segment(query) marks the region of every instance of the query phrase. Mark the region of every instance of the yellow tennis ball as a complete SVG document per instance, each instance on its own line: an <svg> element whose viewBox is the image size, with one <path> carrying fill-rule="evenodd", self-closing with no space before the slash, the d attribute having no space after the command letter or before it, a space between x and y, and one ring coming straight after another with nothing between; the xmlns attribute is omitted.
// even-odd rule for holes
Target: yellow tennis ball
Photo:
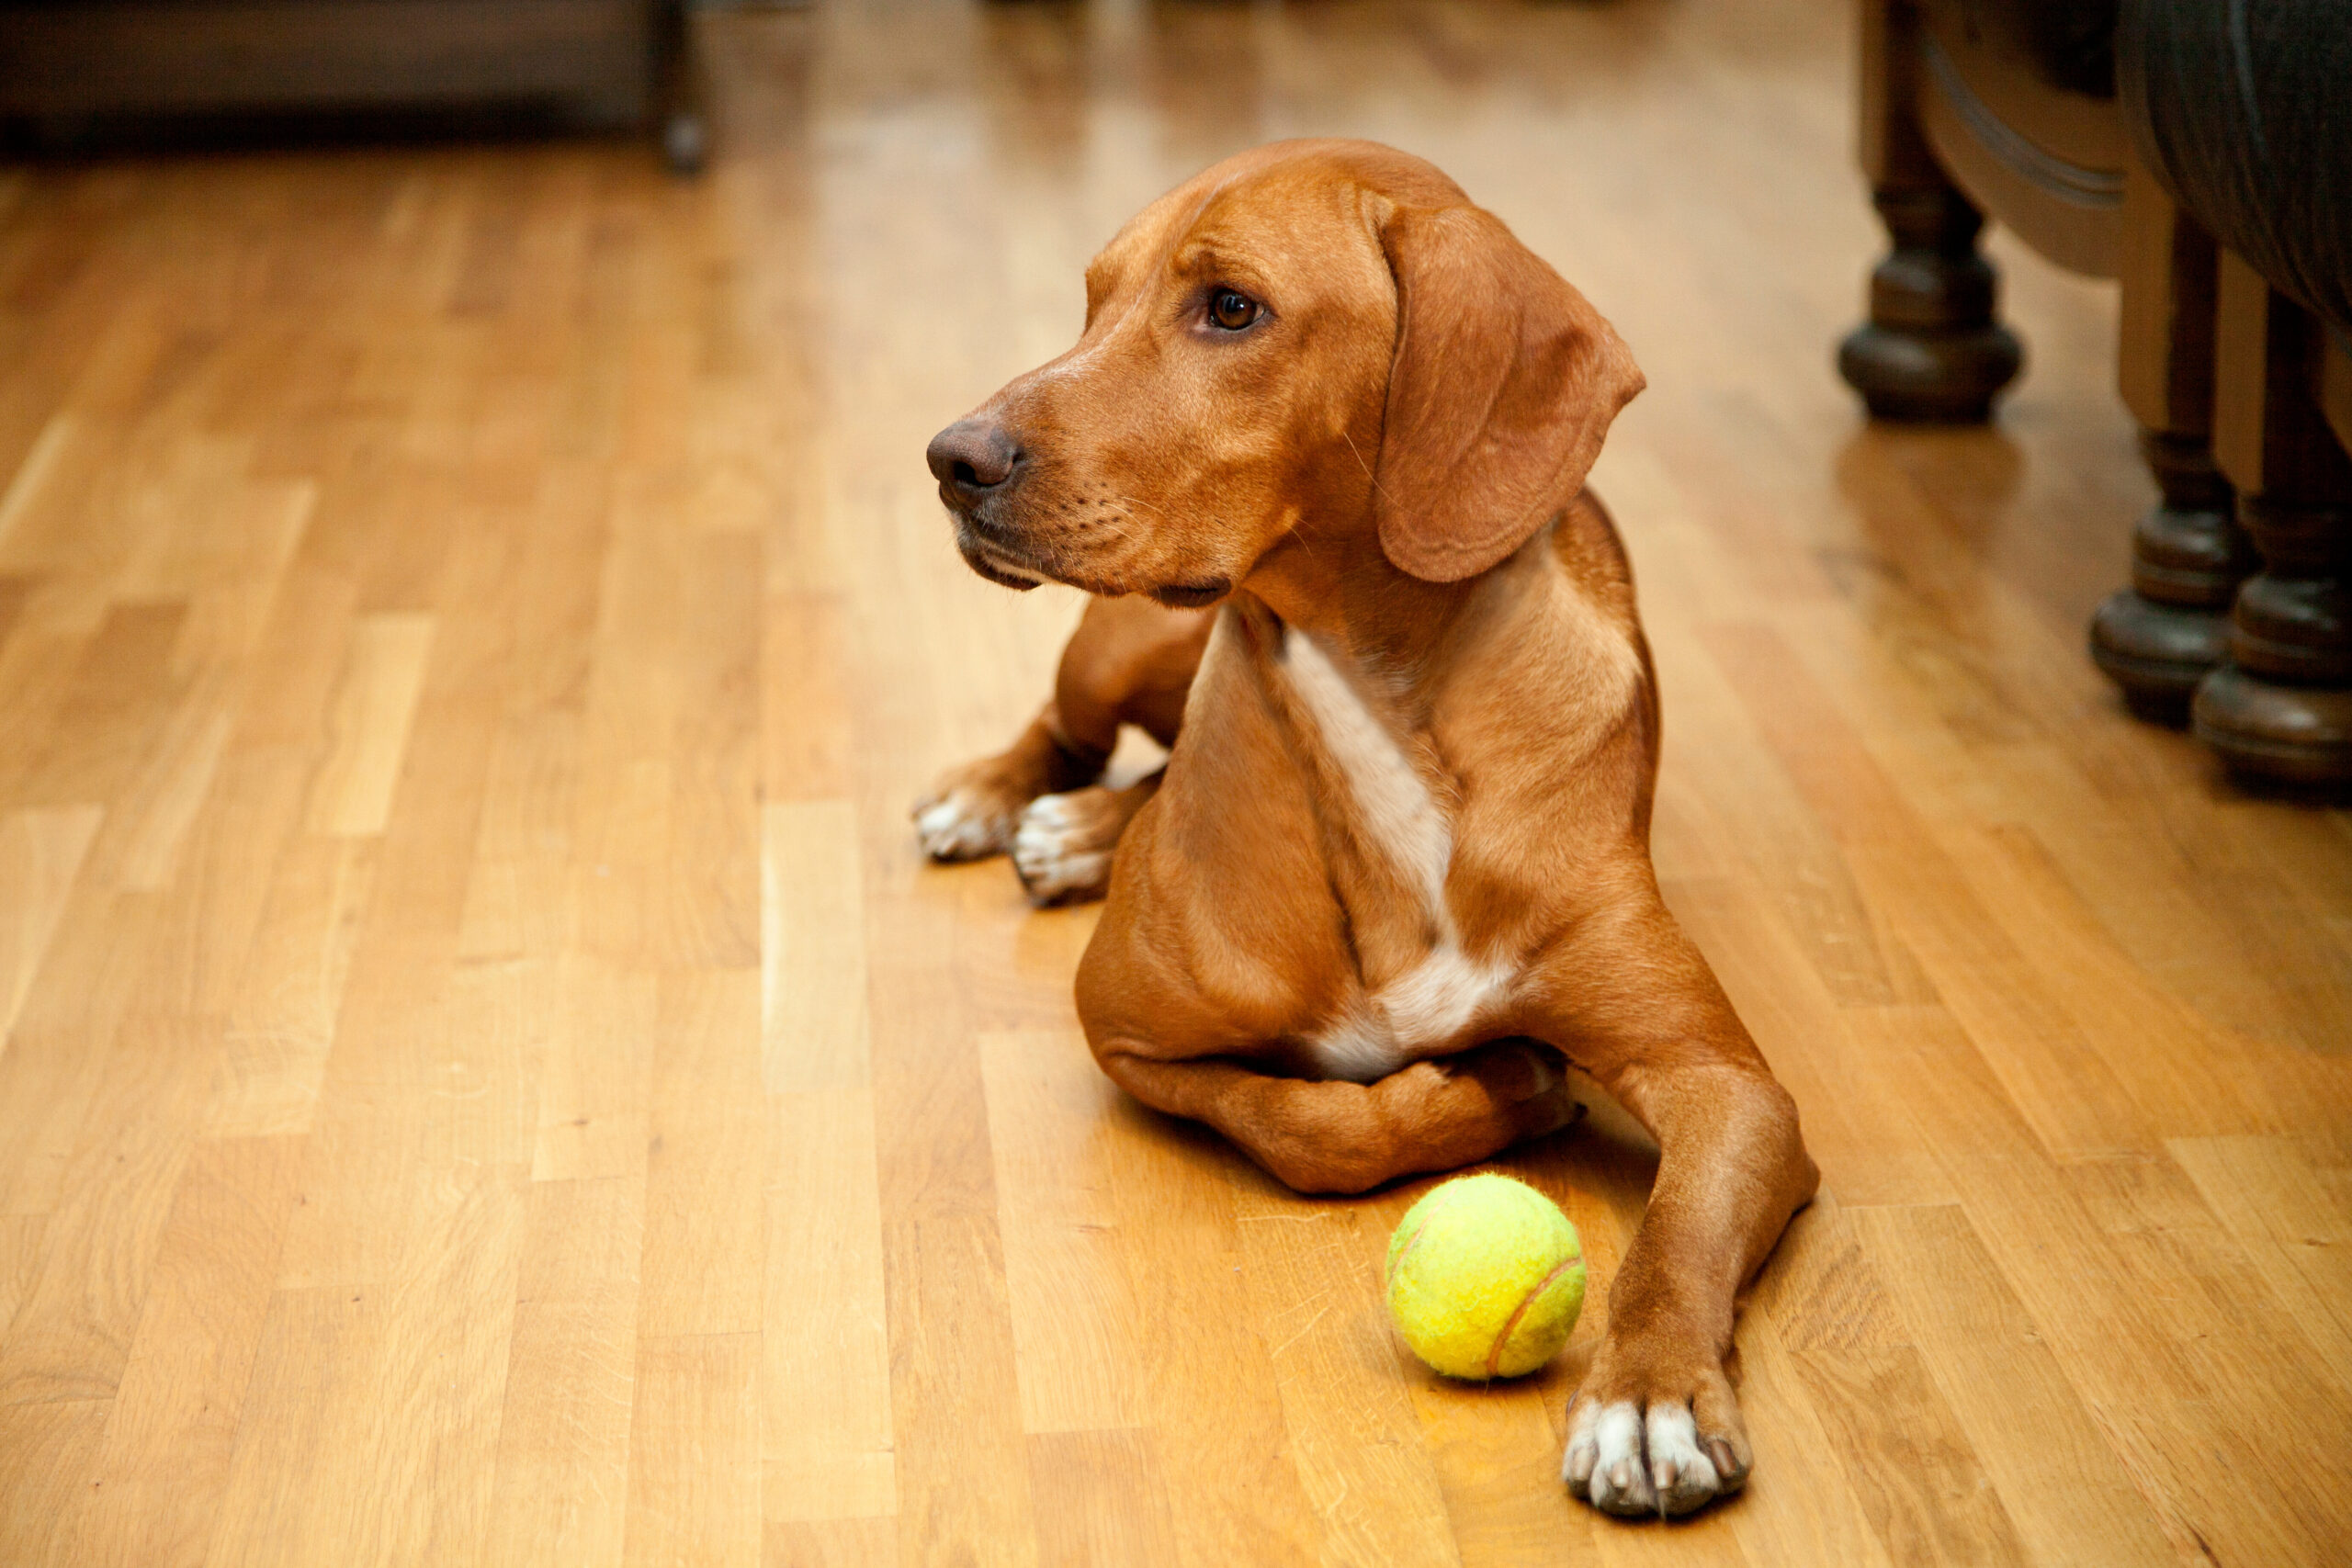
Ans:
<svg viewBox="0 0 2352 1568"><path fill-rule="evenodd" d="M1386 1260L1387 1300L1391 1317L1413 1351L1437 1372L1473 1381L1516 1376L1543 1366L1566 1344L1584 1302L1587 1274L1577 1228L1549 1198L1510 1177L1483 1173L1445 1182L1427 1193L1408 1210L1391 1237Z"/></svg>

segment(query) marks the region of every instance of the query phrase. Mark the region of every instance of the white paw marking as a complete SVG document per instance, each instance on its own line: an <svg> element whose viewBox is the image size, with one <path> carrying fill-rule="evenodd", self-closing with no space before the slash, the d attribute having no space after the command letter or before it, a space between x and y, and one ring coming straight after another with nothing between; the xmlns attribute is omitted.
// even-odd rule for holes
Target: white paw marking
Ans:
<svg viewBox="0 0 2352 1568"><path fill-rule="evenodd" d="M1645 1434L1651 1483L1661 1512L1668 1516L1688 1513L1712 1499L1722 1488L1714 1464L1700 1445L1691 1411L1679 1404L1654 1405L1648 1412Z"/></svg>
<svg viewBox="0 0 2352 1568"><path fill-rule="evenodd" d="M1626 1517L1671 1516L1690 1512L1737 1485L1740 1478L1724 1476L1700 1438L1690 1409L1678 1403L1652 1404L1646 1415L1629 1400L1601 1405L1579 1401L1563 1458L1562 1477L1572 1494L1603 1511Z"/></svg>
<svg viewBox="0 0 2352 1568"><path fill-rule="evenodd" d="M1596 1410L1589 1438L1593 1451L1585 1495L1587 1500L1605 1512L1623 1515L1645 1515L1657 1512L1657 1500L1643 1450L1644 1423L1639 1409L1630 1402L1617 1402Z"/></svg>
<svg viewBox="0 0 2352 1568"><path fill-rule="evenodd" d="M1114 840L1101 842L1097 827L1081 821L1069 796L1048 795L1032 802L1022 814L1012 838L1011 852L1022 880L1033 900L1045 904L1075 893L1099 893L1107 886Z"/></svg>
<svg viewBox="0 0 2352 1568"><path fill-rule="evenodd" d="M938 861L958 861L978 858L1003 849L1012 826L1010 814L989 811L972 791L959 788L917 812L916 822L920 840L926 853Z"/></svg>

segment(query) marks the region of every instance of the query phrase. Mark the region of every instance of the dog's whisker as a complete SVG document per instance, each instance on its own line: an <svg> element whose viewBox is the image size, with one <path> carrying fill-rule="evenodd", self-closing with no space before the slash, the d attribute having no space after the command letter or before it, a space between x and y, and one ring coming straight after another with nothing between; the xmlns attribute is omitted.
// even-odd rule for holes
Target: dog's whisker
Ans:
<svg viewBox="0 0 2352 1568"><path fill-rule="evenodd" d="M1115 503L1123 507L1140 507L1165 520L1167 514L1164 509L1133 496L1122 494L1114 498Z"/></svg>

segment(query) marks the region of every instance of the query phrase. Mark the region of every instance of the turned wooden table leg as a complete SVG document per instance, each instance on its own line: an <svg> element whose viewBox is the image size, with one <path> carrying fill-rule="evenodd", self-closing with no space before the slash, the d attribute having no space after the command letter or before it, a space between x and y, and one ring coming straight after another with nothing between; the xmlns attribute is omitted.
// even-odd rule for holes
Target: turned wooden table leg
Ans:
<svg viewBox="0 0 2352 1568"><path fill-rule="evenodd" d="M1996 273L1975 246L1984 218L1939 166L1918 126L1916 112L1919 55L1916 19L1906 0L1862 0L1861 156L1878 209L1894 244L1871 275L1869 321L1845 338L1838 354L1839 374L1860 392L1873 417L1912 421L1981 422L1988 417L1992 400L2017 374L2023 357L2017 337L1995 320Z"/></svg>
<svg viewBox="0 0 2352 1568"><path fill-rule="evenodd" d="M695 176L703 171L708 152L707 96L684 0L661 0L655 22L659 29L656 115L662 156L673 174Z"/></svg>
<svg viewBox="0 0 2352 1568"><path fill-rule="evenodd" d="M2204 437L2143 429L2141 447L2162 491L2162 500L2137 524L2132 539L2132 584L2101 604L2089 627L2092 657L2143 716L2177 724L2184 719L2197 684L2226 654L2230 630L2229 611L2240 582L2256 565L2252 546L2234 520L2233 490L2214 464Z"/></svg>
<svg viewBox="0 0 2352 1568"><path fill-rule="evenodd" d="M2264 569L2241 588L2233 612L2229 661L2207 677L2196 692L2195 731L2233 768L2251 774L2298 784L2352 784L2352 492L2342 504L2314 504L2250 495L2240 499L2240 516L2264 559Z"/></svg>
<svg viewBox="0 0 2352 1568"><path fill-rule="evenodd" d="M2016 336L1994 319L1995 270L1974 247L1983 219L1957 189L1882 187L1873 198L1894 241L1894 250L1873 271L1870 290L1870 320L1845 338L1838 354L1839 374L1861 394L1873 418L1978 423L1988 418L1992 400L2017 375L2023 356Z"/></svg>
<svg viewBox="0 0 2352 1568"><path fill-rule="evenodd" d="M2233 610L2227 661L2199 685L2193 707L2194 730L2236 771L2276 781L2337 785L2352 783L2352 462L2322 412L2318 389L2325 346L2319 324L2234 255L2222 256L2215 425L2215 457L2239 489L2237 513L2262 560L2262 570L2240 586Z"/></svg>
<svg viewBox="0 0 2352 1568"><path fill-rule="evenodd" d="M2163 495L2132 535L2132 585L2109 597L2097 611L2088 633L2093 658L2142 716L2172 723L2184 721L2197 683L2226 657L2231 606L2239 583L2256 565L2251 544L2233 518L2234 493L2211 454L2216 326L2216 248L2211 237L2177 209L2159 186L2136 165L2127 169L2119 253L2121 289L2118 377L2124 400L2142 425L2141 446Z"/></svg>

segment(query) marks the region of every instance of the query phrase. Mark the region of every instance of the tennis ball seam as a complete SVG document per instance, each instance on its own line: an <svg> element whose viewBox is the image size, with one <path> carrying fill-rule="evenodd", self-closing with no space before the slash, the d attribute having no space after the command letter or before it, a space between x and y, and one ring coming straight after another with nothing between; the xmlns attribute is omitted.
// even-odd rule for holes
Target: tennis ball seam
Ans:
<svg viewBox="0 0 2352 1568"><path fill-rule="evenodd" d="M1570 1253L1555 1263L1524 1294L1490 1342L1481 1360L1470 1363L1478 1370L1449 1374L1490 1382L1503 1374L1500 1364L1533 1308L1567 1276L1580 1276L1586 1261L1574 1227L1540 1190L1502 1173L1481 1172L1447 1182L1422 1199L1420 1223L1411 1231L1393 1240L1385 1272L1385 1283L1394 1313L1395 1292L1413 1256L1427 1235L1467 1199L1471 1189L1490 1181L1519 1190L1547 1206L1565 1227ZM1409 1330L1405 1330L1407 1341L1419 1352Z"/></svg>
<svg viewBox="0 0 2352 1568"><path fill-rule="evenodd" d="M1402 1246L1396 1248L1389 1261L1385 1275L1385 1288L1393 1292L1398 1274L1429 1226L1430 1217L1425 1215L1421 1224L1410 1235Z"/></svg>
<svg viewBox="0 0 2352 1568"><path fill-rule="evenodd" d="M1397 1278L1415 1247L1440 1214L1458 1201L1458 1192L1450 1192L1453 1182L1431 1195L1442 1199L1423 1213L1420 1224L1407 1238L1402 1246L1396 1247L1388 1262L1384 1281L1385 1289L1393 1291Z"/></svg>
<svg viewBox="0 0 2352 1568"><path fill-rule="evenodd" d="M1535 1302L1570 1268L1581 1265L1582 1259L1580 1248L1556 1265L1527 1292L1498 1334L1489 1349L1486 1363L1486 1377L1490 1381L1498 1376L1500 1359L1523 1317Z"/></svg>

